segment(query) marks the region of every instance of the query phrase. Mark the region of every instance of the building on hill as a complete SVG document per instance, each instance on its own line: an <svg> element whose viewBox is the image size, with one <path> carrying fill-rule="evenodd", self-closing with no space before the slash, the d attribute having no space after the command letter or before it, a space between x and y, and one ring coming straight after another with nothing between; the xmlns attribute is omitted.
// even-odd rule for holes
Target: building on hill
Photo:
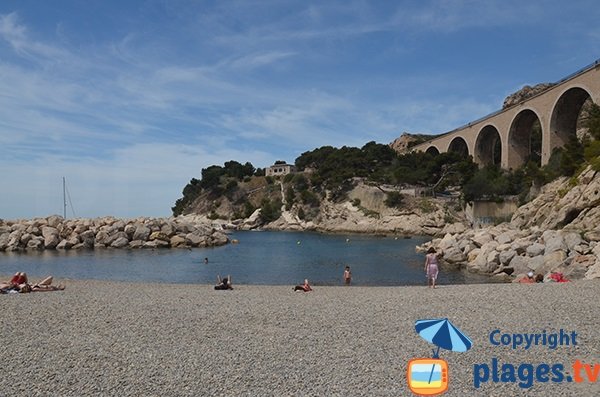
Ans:
<svg viewBox="0 0 600 397"><path fill-rule="evenodd" d="M266 171L266 176L281 176L297 172L297 168L293 165L278 161L273 165L267 168Z"/></svg>

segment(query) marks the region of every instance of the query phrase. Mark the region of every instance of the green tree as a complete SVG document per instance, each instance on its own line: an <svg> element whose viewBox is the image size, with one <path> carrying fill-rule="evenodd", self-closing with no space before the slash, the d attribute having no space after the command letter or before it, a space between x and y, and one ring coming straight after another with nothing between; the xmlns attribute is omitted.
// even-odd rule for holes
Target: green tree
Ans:
<svg viewBox="0 0 600 397"><path fill-rule="evenodd" d="M393 191L391 192L387 192L386 195L385 203L388 207L393 208L397 208L402 206L403 202L403 195L399 192Z"/></svg>
<svg viewBox="0 0 600 397"><path fill-rule="evenodd" d="M261 218L263 222L268 223L277 220L281 215L281 202L278 200L272 201L268 199L264 199L261 205Z"/></svg>
<svg viewBox="0 0 600 397"><path fill-rule="evenodd" d="M596 104L592 104L589 112L589 116L587 121L585 125L588 128L589 132L596 140L600 140L600 107Z"/></svg>

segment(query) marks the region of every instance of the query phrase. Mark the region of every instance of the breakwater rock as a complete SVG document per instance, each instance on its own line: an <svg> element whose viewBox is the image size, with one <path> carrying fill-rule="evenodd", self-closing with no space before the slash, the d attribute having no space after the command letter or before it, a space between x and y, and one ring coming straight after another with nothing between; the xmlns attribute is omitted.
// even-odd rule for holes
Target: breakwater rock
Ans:
<svg viewBox="0 0 600 397"><path fill-rule="evenodd" d="M65 219L56 215L38 219L6 221L0 219L0 251L8 252L51 249L66 250L116 248L126 249L139 248L179 248L206 247L223 245L229 242L228 236L205 219L195 217L119 219L112 217L106 217L91 219Z"/></svg>
<svg viewBox="0 0 600 397"><path fill-rule="evenodd" d="M538 227L527 229L519 229L506 223L498 226L452 234L448 233L442 238L436 239L417 247L417 251L426 251L431 245L442 254L442 265L457 268L465 268L471 272L490 275L501 281L515 281L529 272L543 275L547 281L553 272L560 272L569 279L587 279L600 278L600 242L586 239L580 233L563 230L544 230Z"/></svg>

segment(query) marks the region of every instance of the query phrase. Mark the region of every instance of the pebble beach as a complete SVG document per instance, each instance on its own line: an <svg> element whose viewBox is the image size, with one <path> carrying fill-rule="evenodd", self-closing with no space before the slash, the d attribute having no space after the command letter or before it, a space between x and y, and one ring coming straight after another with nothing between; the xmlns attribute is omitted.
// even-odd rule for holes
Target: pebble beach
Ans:
<svg viewBox="0 0 600 397"><path fill-rule="evenodd" d="M481 382L478 389L474 385L475 369L496 359L499 364L564 364L566 376L572 376L572 362L600 363L599 304L600 282L588 281L526 285L509 284L443 285L435 289L424 287L315 287L310 293L292 292L292 286L235 285L234 291L216 291L209 285L157 284L55 279L55 283L67 284L66 291L0 295L0 350L3 358L0 373L0 396L410 396L406 374L408 362L414 358L431 357L433 346L415 332L415 320L446 317L473 341L472 349L463 353L442 350L439 355L449 363L448 396L482 395L489 396L537 395L576 396L600 395L600 382L535 382L528 388L520 387L518 381ZM560 330L577 333L577 345L551 347L538 344L527 349L492 345L489 333L556 333Z"/></svg>

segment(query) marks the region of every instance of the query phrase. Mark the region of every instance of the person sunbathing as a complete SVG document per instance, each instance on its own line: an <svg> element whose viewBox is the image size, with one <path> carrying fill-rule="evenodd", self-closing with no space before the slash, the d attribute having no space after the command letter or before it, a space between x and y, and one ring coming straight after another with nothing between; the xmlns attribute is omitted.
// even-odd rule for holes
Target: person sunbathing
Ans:
<svg viewBox="0 0 600 397"><path fill-rule="evenodd" d="M233 290L232 284L231 281L231 276L225 277L221 280L220 275L218 275L217 278L217 283L214 287L215 290Z"/></svg>
<svg viewBox="0 0 600 397"><path fill-rule="evenodd" d="M25 293L32 292L40 292L64 290L66 286L60 285L56 286L52 285L53 277L49 276L38 283L31 285L28 283L28 279L26 274L22 272L17 272L11 279L9 282L0 283L0 291L4 293L10 292L8 291Z"/></svg>
<svg viewBox="0 0 600 397"><path fill-rule="evenodd" d="M60 284L57 286L52 285L53 277L49 276L44 279L38 283L33 285L31 288L32 293L33 292L42 292L53 291L64 290L65 286Z"/></svg>
<svg viewBox="0 0 600 397"><path fill-rule="evenodd" d="M28 279L26 273L22 272L17 272L8 282L4 282L0 283L0 291L4 292L4 293L12 290L20 292L23 289L27 293L29 289Z"/></svg>
<svg viewBox="0 0 600 397"><path fill-rule="evenodd" d="M303 285L298 285L294 287L294 291L300 291L307 292L312 291L312 289L307 279L305 279Z"/></svg>

